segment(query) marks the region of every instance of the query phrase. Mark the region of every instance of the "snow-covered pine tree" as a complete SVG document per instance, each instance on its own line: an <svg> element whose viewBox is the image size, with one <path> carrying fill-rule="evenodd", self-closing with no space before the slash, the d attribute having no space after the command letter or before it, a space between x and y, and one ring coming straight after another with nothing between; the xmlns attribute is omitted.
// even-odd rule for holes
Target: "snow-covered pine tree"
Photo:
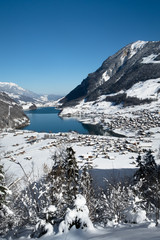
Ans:
<svg viewBox="0 0 160 240"><path fill-rule="evenodd" d="M139 181L141 179L145 179L145 182L149 181L154 182L155 178L155 173L157 170L157 165L155 161L154 157L151 150L148 150L144 156L143 158L139 155L136 160L137 164L136 168L137 167L139 168L136 172L134 176L134 180L137 181ZM144 185L143 187L145 187Z"/></svg>
<svg viewBox="0 0 160 240"><path fill-rule="evenodd" d="M93 181L92 177L90 173L91 166L89 164L85 164L82 169L81 175L80 178L80 191L82 195L83 195L86 200L87 207L88 207L91 220L93 220L95 216L95 211L96 211L95 207L96 203L95 195L93 187Z"/></svg>
<svg viewBox="0 0 160 240"><path fill-rule="evenodd" d="M128 199L128 203L126 209L124 211L125 218L125 222L134 223L141 223L147 220L145 206L145 202L143 197L140 193L137 197L136 191L135 190L139 188L140 185L141 187L141 180L136 184L138 185L131 186L133 185L128 186L128 194L129 198Z"/></svg>
<svg viewBox="0 0 160 240"><path fill-rule="evenodd" d="M149 216L153 212L158 203L157 198L157 186L159 185L158 172L158 167L155 161L155 159L153 155L151 150L148 150L144 156L143 157L139 156L138 157L136 161L137 161L137 167L139 167L139 168L134 175L134 188L136 193L138 197L143 198L146 203L146 210Z"/></svg>
<svg viewBox="0 0 160 240"><path fill-rule="evenodd" d="M66 175L65 178L65 193L64 197L68 206L71 204L72 207L73 203L74 199L75 201L76 196L79 192L79 170L75 156L75 153L72 147L68 147L66 150L66 156L65 167L64 165Z"/></svg>
<svg viewBox="0 0 160 240"><path fill-rule="evenodd" d="M59 228L59 233L68 232L73 226L77 228L77 229L81 228L82 229L87 228L91 230L95 229L94 228L92 223L89 217L89 212L88 208L86 204L86 200L81 194L77 194L74 200L72 208L68 208L66 212L64 220L60 223Z"/></svg>
<svg viewBox="0 0 160 240"><path fill-rule="evenodd" d="M53 224L60 222L64 215L64 210L66 207L66 203L64 198L65 188L65 175L66 177L65 170L65 164L66 154L65 150L60 149L59 151L55 152L55 153L52 158L54 162L54 164L51 171L48 175L47 179L49 191L49 196L51 204L51 205L56 207L56 211L54 216L48 212L45 212L48 214L46 215L47 219L46 220Z"/></svg>
<svg viewBox="0 0 160 240"><path fill-rule="evenodd" d="M5 204L5 200L7 192L7 187L5 185L5 181L3 169L3 167L0 163L0 211L3 207L4 202Z"/></svg>
<svg viewBox="0 0 160 240"><path fill-rule="evenodd" d="M47 182L48 180L49 186L48 184L49 192L49 197L51 201L51 204L52 208L55 207L56 211L53 212L55 213L46 212L46 221L47 221L54 225L54 224L58 224L64 217L67 208L72 206L77 194L79 193L79 171L77 163L75 156L75 153L71 147L66 147L68 148L62 147L64 148L60 148L57 152L56 151L52 158L54 162L54 164L51 171L48 175ZM50 205L46 208L50 209Z"/></svg>
<svg viewBox="0 0 160 240"><path fill-rule="evenodd" d="M12 225L12 220L14 219L11 219L13 215L13 212L9 209L8 204L7 196L10 191L9 190L6 185L5 180L5 176L3 170L3 165L0 164L0 235L2 235L6 233L10 228Z"/></svg>

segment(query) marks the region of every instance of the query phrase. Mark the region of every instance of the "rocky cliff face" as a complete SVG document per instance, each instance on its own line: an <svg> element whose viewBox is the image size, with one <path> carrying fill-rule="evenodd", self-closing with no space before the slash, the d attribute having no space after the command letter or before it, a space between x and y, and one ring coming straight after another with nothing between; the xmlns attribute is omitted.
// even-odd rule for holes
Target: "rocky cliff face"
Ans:
<svg viewBox="0 0 160 240"><path fill-rule="evenodd" d="M105 61L103 63L101 67L93 73L89 74L87 78L82 81L82 83L69 93L62 101L64 107L77 105L81 100L90 101L95 101L104 94L106 97L106 101L113 101L107 97L114 94L119 96L121 92L127 96L129 90L133 88L138 83L160 78L160 42L150 42L138 41L133 43L126 46ZM136 95L137 99L142 97ZM157 87L157 94L159 90ZM124 100L124 95L122 99ZM159 81L158 79L157 85ZM146 98L147 100L147 93Z"/></svg>
<svg viewBox="0 0 160 240"><path fill-rule="evenodd" d="M24 113L22 109L19 105L17 105L15 101L9 97L6 93L2 92L0 92L0 128L19 128L29 124L29 120L27 116Z"/></svg>

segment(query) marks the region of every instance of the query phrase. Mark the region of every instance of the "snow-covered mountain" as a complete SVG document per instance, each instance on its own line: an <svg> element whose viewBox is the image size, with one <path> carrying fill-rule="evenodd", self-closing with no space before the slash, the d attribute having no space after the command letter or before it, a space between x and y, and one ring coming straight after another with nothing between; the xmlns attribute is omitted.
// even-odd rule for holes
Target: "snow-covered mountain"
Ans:
<svg viewBox="0 0 160 240"><path fill-rule="evenodd" d="M123 104L124 106L133 105L137 105L141 104L148 103L154 100L155 101L158 99L160 90L160 42L153 42L137 41L126 46L113 55L103 62L102 66L93 73L89 74L87 78L83 80L81 84L79 85L66 96L62 99L62 104L63 109L67 107L73 106L77 106L81 107L88 104L88 106L93 105L98 103L102 105L106 105L106 103Z"/></svg>
<svg viewBox="0 0 160 240"><path fill-rule="evenodd" d="M40 100L41 95L39 95L35 93L28 90L26 90L14 83L10 82L0 82L0 92L4 92L8 94L8 95L16 101L19 102L21 101L26 102L34 102L38 100L39 98Z"/></svg>
<svg viewBox="0 0 160 240"><path fill-rule="evenodd" d="M14 128L19 128L29 124L29 120L27 116L24 113L21 107L12 99L5 93L4 92L0 92L0 128L9 128L7 127Z"/></svg>
<svg viewBox="0 0 160 240"><path fill-rule="evenodd" d="M25 89L21 87L14 83L8 82L0 82L0 92L4 92L6 93L13 99L18 103L22 105L26 103L32 103L37 104L44 103L49 101L53 101L58 99L62 96L55 95L53 94L47 95L41 95Z"/></svg>

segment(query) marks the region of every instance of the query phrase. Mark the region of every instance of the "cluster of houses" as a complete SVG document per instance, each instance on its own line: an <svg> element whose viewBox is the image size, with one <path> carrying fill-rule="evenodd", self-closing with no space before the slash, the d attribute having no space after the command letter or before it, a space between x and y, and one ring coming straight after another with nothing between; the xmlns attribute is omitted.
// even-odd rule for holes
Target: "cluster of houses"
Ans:
<svg viewBox="0 0 160 240"><path fill-rule="evenodd" d="M131 112L131 113L124 116L122 114L110 115L105 116L105 118L106 119L102 120L102 124L103 128L106 128L114 130L119 129L122 131L129 131L134 132L138 135L146 135L148 136L152 134L151 132L148 132L151 128L160 127L160 115L158 111L156 112L152 112L148 110L139 110L141 111Z"/></svg>
<svg viewBox="0 0 160 240"><path fill-rule="evenodd" d="M136 153L136 154L145 152L147 149L152 148L152 140L151 140L147 138L142 139L137 137L136 139L130 138L120 138L108 136L86 135L79 134L75 132L74 132L69 133L49 134L44 135L43 139L50 139L50 142L45 145L41 148L41 150L50 149L53 147L60 147L64 145L72 146L76 145L80 147L92 147L89 149L93 149L89 152L87 158L83 153L79 156L82 161L82 159L87 160L91 160L98 157L98 156L103 155L104 158L110 159L109 153L116 153L123 154L132 153ZM38 138L37 141L39 141Z"/></svg>
<svg viewBox="0 0 160 240"><path fill-rule="evenodd" d="M160 127L160 116L158 111L152 112L148 110L139 110L139 111L128 113L124 116L122 114L110 115L105 116L105 118L101 123L103 127L114 130L118 129L128 131L136 132L136 135L133 137L119 137L107 136L91 135L87 135L79 134L75 132L63 133L53 134L55 133L44 133L39 134L34 132L28 131L28 136L26 131L18 131L14 130L14 135L12 136L24 135L25 143L31 145L36 144L40 151L44 151L49 149L62 147L63 145L85 147L89 147L89 152L87 156L82 152L78 157L80 161L88 160L86 161L91 162L100 156L107 159L111 159L112 157L110 153L120 154L121 155L130 153L130 156L135 156L135 154L142 153L149 149L152 149L153 139L152 135L151 128ZM26 159L29 160L33 157L26 157L26 150L22 147L18 149L18 144L11 145L19 150L14 153L14 157L21 155ZM13 159L11 157L13 154L9 152L5 154L5 159L10 157L12 161ZM7 133L3 132L1 135L2 139ZM41 143L39 148L38 145L39 141Z"/></svg>

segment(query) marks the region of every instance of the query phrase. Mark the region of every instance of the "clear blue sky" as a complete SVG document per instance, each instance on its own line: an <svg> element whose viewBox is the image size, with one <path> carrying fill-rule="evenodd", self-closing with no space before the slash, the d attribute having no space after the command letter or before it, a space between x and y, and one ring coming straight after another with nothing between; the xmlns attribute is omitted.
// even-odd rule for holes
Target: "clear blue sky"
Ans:
<svg viewBox="0 0 160 240"><path fill-rule="evenodd" d="M91 72L95 71L102 63L105 59L127 44L138 40L155 41L160 40L160 0L0 0L0 82L14 82L22 87L38 93L45 93L66 94L79 84Z"/></svg>

